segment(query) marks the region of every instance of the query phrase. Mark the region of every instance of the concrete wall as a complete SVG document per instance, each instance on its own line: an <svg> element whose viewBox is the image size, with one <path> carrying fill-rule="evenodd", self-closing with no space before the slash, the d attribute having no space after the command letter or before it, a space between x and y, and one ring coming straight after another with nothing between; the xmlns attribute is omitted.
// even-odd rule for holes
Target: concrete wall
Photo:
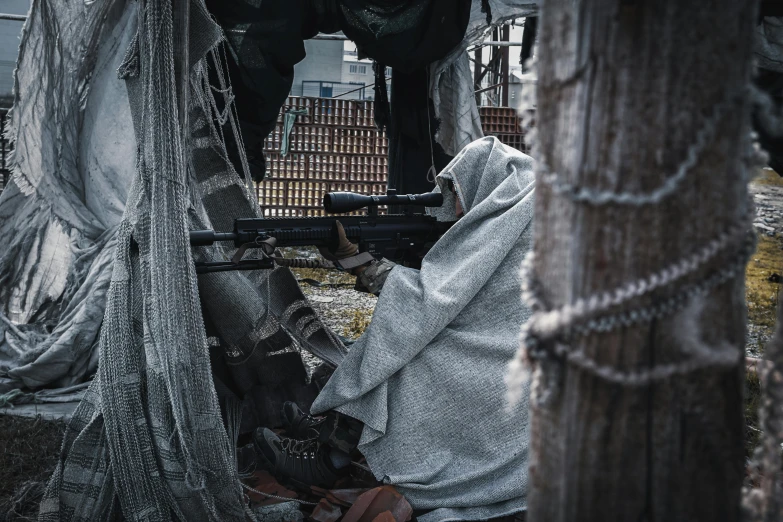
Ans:
<svg viewBox="0 0 783 522"><path fill-rule="evenodd" d="M523 88L527 85L534 84L536 81L530 73L523 75L516 74L512 75L509 87L509 106L518 110L522 110L522 94Z"/></svg>
<svg viewBox="0 0 783 522"><path fill-rule="evenodd" d="M364 91L364 99L369 100L374 100L374 88L375 78L372 66L373 62L369 60L359 61L354 57L346 54L342 67L342 79L343 83L363 84L367 87ZM391 73L391 69L387 68L386 76L390 77ZM355 72L351 71L351 67L355 67Z"/></svg>
<svg viewBox="0 0 783 522"><path fill-rule="evenodd" d="M513 83L509 85L509 106L518 110L522 109L521 108L522 99L521 101L523 84L521 83Z"/></svg>
<svg viewBox="0 0 783 522"><path fill-rule="evenodd" d="M316 40L307 40L305 44L307 56L302 62L296 64L293 84L291 94L297 96L302 95L303 81L335 82L340 83L342 79L343 41ZM319 93L308 93L304 94L317 97ZM308 88L314 88L311 84Z"/></svg>
<svg viewBox="0 0 783 522"><path fill-rule="evenodd" d="M374 75L372 67L372 62L368 61L347 61L347 60L342 63L342 81L346 83L363 83L368 86L374 84ZM356 69L354 72L350 72L352 67Z"/></svg>
<svg viewBox="0 0 783 522"><path fill-rule="evenodd" d="M13 84L13 71L15 67L18 52L19 40L23 23L14 21L0 20L0 107L7 105L7 101L11 96ZM30 0L0 0L0 13L13 14L27 14L30 7Z"/></svg>

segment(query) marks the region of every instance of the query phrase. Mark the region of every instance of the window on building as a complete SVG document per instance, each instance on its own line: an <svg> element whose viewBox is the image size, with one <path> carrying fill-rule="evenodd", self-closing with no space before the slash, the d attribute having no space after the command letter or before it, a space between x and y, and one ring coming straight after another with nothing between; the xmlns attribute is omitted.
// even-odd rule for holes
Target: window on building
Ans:
<svg viewBox="0 0 783 522"><path fill-rule="evenodd" d="M386 67L385 72L385 76L388 78L390 78L392 74L392 68L390 67Z"/></svg>
<svg viewBox="0 0 783 522"><path fill-rule="evenodd" d="M362 65L352 64L349 68L349 72L355 74L366 74L367 70L367 66L366 65Z"/></svg>

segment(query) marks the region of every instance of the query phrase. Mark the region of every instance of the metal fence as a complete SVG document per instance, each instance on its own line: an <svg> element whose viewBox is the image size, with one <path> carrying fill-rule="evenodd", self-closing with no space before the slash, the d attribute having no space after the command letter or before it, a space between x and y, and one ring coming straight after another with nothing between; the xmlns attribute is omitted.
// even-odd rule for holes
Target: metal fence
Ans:
<svg viewBox="0 0 783 522"><path fill-rule="evenodd" d="M336 97L348 99L359 100L372 99L374 92L372 86L367 86L364 82L356 83L333 82L319 81L302 81L301 94L304 97L318 97L329 98Z"/></svg>

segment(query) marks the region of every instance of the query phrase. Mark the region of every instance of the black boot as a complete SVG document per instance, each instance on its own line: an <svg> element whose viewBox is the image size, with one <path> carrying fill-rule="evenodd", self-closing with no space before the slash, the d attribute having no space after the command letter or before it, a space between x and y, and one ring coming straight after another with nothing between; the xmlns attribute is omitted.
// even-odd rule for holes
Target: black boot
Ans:
<svg viewBox="0 0 783 522"><path fill-rule="evenodd" d="M331 461L328 448L313 439L307 440L297 440L289 438L282 438L267 428L257 428L253 435L254 441L260 453L269 462L273 476L286 479L305 487L314 486L329 488L335 483L337 479L344 475L347 468L342 471L335 468Z"/></svg>
<svg viewBox="0 0 783 522"><path fill-rule="evenodd" d="M283 408L283 416L287 435L299 440L314 439L330 448L344 453L348 455L355 455L363 428L362 422L335 411L329 411L323 416L314 416L304 413L294 402L285 402Z"/></svg>
<svg viewBox="0 0 783 522"><path fill-rule="evenodd" d="M306 413L300 409L296 403L288 401L283 404L283 411L284 427L287 434L292 438L300 440L318 439L320 434L320 430L327 418L323 416L316 417Z"/></svg>
<svg viewBox="0 0 783 522"><path fill-rule="evenodd" d="M258 456L255 444L251 443L237 448L237 456L239 476L243 478L251 476L256 471L258 459Z"/></svg>

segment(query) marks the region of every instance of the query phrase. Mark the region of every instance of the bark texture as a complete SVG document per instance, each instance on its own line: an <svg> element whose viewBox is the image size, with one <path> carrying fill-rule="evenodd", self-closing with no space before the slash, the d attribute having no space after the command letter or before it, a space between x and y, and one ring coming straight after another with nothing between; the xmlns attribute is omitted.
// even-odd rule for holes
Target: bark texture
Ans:
<svg viewBox="0 0 783 522"><path fill-rule="evenodd" d="M748 148L749 108L744 92L750 76L755 3L715 0L706 2L593 0L548 0L541 8L538 79L539 162L559 181L597 191L647 193L665 184L685 160L699 132L721 103L729 107L693 166L675 191L654 204L589 204L555 193L539 171L537 188L534 272L543 283L542 298L551 309L645 277L691 254L742 218L748 207L744 157ZM735 368L709 368L658 380L642 387L614 384L569 364L557 362L555 393L548 402L532 404L530 521L534 522L581 521L735 521L740 517L740 491L744 473L742 400L743 368L739 354ZM711 348L726 343L741 351L745 333L743 282L740 275L708 293L701 310L690 323L672 315L607 334L595 334L570 342L568 350L581 350L597 363L628 372L685 360L682 327ZM716 270L726 258L719 258L695 271L684 282L697 283ZM542 374L536 371L534 389L541 384ZM675 294L680 285L663 293Z"/></svg>

